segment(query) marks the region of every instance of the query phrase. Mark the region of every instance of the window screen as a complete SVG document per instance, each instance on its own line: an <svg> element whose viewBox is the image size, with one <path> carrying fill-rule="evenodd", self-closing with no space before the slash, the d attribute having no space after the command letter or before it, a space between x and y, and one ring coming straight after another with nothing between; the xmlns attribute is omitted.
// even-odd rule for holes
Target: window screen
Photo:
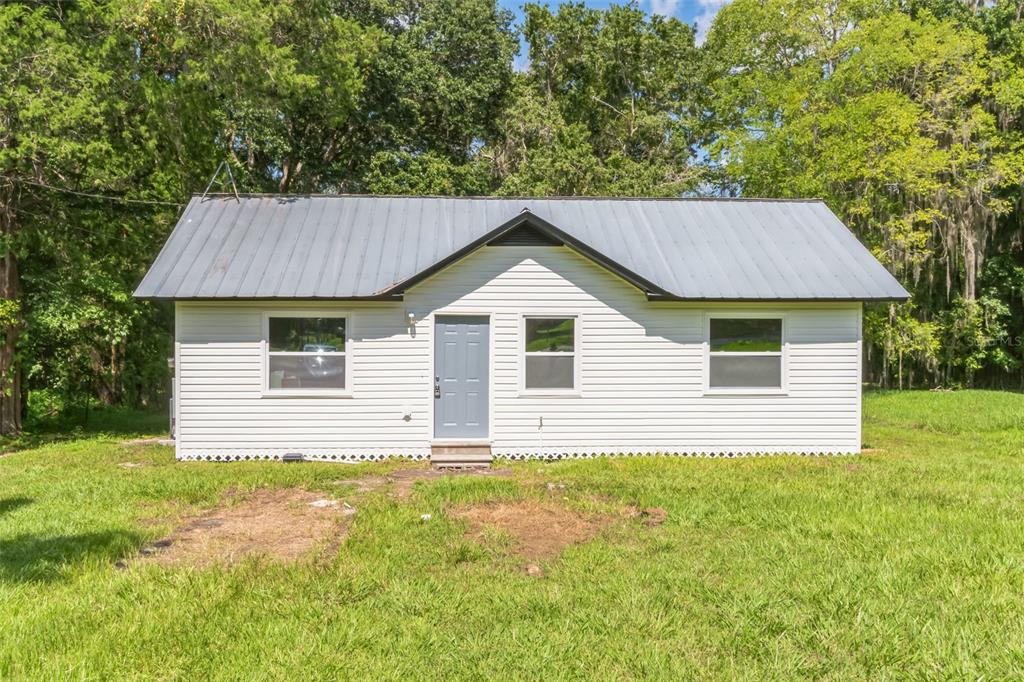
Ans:
<svg viewBox="0 0 1024 682"><path fill-rule="evenodd" d="M710 386L716 388L781 388L781 357L775 356L760 357L752 356L711 356L710 361Z"/></svg>
<svg viewBox="0 0 1024 682"><path fill-rule="evenodd" d="M268 321L269 332L268 345L268 389L273 390L345 390L346 360L345 351L346 319L342 317L270 317Z"/></svg>
<svg viewBox="0 0 1024 682"><path fill-rule="evenodd" d="M324 354L299 356L272 354L269 359L269 368L271 380L271 389L331 389L336 390L345 388L345 355Z"/></svg>
<svg viewBox="0 0 1024 682"><path fill-rule="evenodd" d="M713 389L749 389L782 388L782 318L716 318L709 320L709 367L708 386Z"/></svg>
<svg viewBox="0 0 1024 682"><path fill-rule="evenodd" d="M576 359L575 336L576 318L553 318L529 317L524 320L525 337L524 342L524 388L528 390L571 390L575 388L575 365Z"/></svg>

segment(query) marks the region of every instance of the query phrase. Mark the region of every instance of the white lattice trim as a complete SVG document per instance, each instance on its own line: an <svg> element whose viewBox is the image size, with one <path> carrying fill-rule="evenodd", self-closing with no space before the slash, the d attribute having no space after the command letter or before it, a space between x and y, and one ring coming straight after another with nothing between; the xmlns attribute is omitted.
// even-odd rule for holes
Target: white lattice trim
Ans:
<svg viewBox="0 0 1024 682"><path fill-rule="evenodd" d="M554 446L542 448L492 448L494 456L515 460L541 459L546 460L567 459L580 459L602 457L676 456L693 457L754 457L788 455L815 456L859 455L860 449L855 446L774 447L758 448L743 447L733 448L666 447L609 449L605 448L562 448Z"/></svg>
<svg viewBox="0 0 1024 682"><path fill-rule="evenodd" d="M417 460L429 459L431 448L359 448L315 449L307 450L297 448L237 449L204 449L182 448L178 451L177 459L184 461L207 461L216 462L270 460L279 460L287 453L300 453L305 460L312 461L339 462L352 463L381 461L394 457L399 457Z"/></svg>
<svg viewBox="0 0 1024 682"><path fill-rule="evenodd" d="M722 457L741 457L787 455L820 456L853 455L859 453L859 448L852 446L819 447L713 448L664 447L611 449L607 448L563 448L555 446L541 448L520 447L516 448L492 447L494 456L515 460L527 460L534 459L553 460L566 458L579 459L602 457L673 456ZM306 460L351 463L381 461L394 457L422 460L430 459L430 448L356 448L304 451L299 448L277 448L254 450L204 449L181 449L177 459L185 461L213 461L218 462L264 460L279 460L287 453L300 452Z"/></svg>

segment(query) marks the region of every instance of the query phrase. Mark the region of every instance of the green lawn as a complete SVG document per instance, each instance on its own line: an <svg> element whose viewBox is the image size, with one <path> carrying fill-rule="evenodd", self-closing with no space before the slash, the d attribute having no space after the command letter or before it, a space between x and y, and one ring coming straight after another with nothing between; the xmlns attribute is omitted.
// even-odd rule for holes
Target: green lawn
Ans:
<svg viewBox="0 0 1024 682"><path fill-rule="evenodd" d="M164 568L139 561L120 571L112 565L170 531L172 514L213 505L226 489L297 485L352 500L352 488L331 483L388 468L382 465L174 464L170 448L119 445L132 428L118 421L117 435L83 437L0 456L0 678L501 678L1018 678L1024 674L1024 394L973 391L952 393L872 393L865 399L865 456L828 458L786 457L736 459L638 458L516 465L514 478L460 478L418 482L406 501L379 492L362 495L348 541L327 564L280 565L252 562L225 569ZM483 550L464 537L465 525L444 515L452 502L547 495L545 481L565 484L566 505L584 505L596 495L623 504L664 507L670 516L663 526L608 533L547 563L543 579L526 576L517 559ZM149 461L153 466L122 469L124 461ZM159 427L159 421L142 421L141 431Z"/></svg>

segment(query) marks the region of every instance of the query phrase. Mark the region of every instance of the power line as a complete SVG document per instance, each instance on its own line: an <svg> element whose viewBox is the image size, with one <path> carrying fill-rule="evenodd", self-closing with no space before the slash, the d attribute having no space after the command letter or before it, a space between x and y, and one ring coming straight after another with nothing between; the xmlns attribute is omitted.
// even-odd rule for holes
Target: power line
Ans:
<svg viewBox="0 0 1024 682"><path fill-rule="evenodd" d="M125 203L136 204L171 206L181 208L184 204L175 202L155 200L136 199L84 192L53 186L31 181L23 180L24 184L32 185L38 187L49 190L84 197Z"/></svg>
<svg viewBox="0 0 1024 682"><path fill-rule="evenodd" d="M112 234L108 234L82 227L65 223L61 226L65 229L75 230L92 236L100 239L120 241L129 244L139 244L138 240L129 239ZM44 220L51 218L51 216L45 216L36 212L23 209L19 209L19 214L26 214L32 216L37 219Z"/></svg>

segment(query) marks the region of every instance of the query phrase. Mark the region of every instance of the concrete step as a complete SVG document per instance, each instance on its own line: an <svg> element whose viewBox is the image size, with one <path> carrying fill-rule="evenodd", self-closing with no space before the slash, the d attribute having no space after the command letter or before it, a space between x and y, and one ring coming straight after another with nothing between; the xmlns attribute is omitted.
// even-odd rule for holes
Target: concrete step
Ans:
<svg viewBox="0 0 1024 682"><path fill-rule="evenodd" d="M489 445L471 444L462 445L456 444L432 445L431 463L435 466L443 468L489 467L493 459Z"/></svg>

